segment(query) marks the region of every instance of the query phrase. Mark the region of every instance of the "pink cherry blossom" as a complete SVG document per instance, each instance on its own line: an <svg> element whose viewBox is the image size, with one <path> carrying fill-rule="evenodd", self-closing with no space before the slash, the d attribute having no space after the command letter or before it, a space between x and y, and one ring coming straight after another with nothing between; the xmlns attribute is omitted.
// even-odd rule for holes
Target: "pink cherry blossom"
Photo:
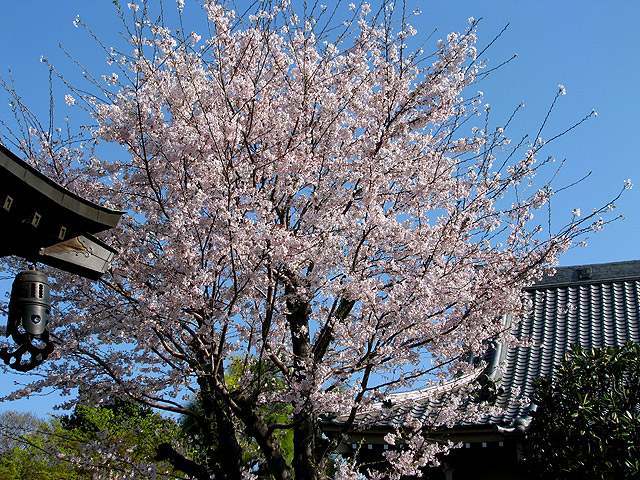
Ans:
<svg viewBox="0 0 640 480"><path fill-rule="evenodd" d="M96 285L55 271L52 290L58 294L53 329L58 349L33 382L14 397L53 387L65 392L78 387L83 400L97 402L111 395L123 395L164 411L190 416L206 427L203 441L208 447L229 448L223 458L235 479L242 474L233 446L251 436L272 476L280 480L322 477L342 436L324 438L318 423L322 415L345 415L344 435L376 404L395 392L434 384L455 374L478 374L466 360L487 348L484 340L506 334L502 314L522 314L520 291L542 275L586 228L601 229L600 211L575 219L557 232L541 236L536 214L554 193L550 185L531 186L537 173L549 165L536 157L543 143L510 147L503 130L463 127L485 111L478 103L474 82L480 66L475 50L476 24L439 42L429 68L422 63L426 55L410 55L402 39L415 33L404 18L402 35L391 35L394 22L367 17L368 6L349 14L360 20L327 40L312 17L300 20L286 1L242 19L218 2L206 1L202 13L210 28L198 33L155 24L142 2L131 3L130 46L109 51L111 68L96 96L79 89L66 94L66 102L87 109L95 122L84 145L76 146L35 129L30 132L28 155L33 164L70 189L96 201L128 212L117 229L103 234L103 240L120 250L109 271ZM405 450L389 450L388 458L398 474L415 474L447 446L430 444L414 434ZM291 429L296 447L292 465L286 461L276 436ZM120 155L98 158L96 146L105 141L122 146ZM266 416L276 406L289 408L287 422L275 425ZM229 382L223 372L236 358L243 367L236 382ZM454 400L441 411L440 423L451 424L458 404ZM345 460L340 477L357 478L357 467ZM189 411L188 400L200 398L204 412ZM401 15L388 8L378 15Z"/></svg>

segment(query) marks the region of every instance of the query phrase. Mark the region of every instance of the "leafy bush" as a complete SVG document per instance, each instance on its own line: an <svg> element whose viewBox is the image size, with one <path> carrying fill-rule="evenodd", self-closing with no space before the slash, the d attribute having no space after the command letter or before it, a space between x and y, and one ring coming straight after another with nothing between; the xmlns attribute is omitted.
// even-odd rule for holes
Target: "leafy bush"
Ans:
<svg viewBox="0 0 640 480"><path fill-rule="evenodd" d="M586 478L604 478L627 479L640 478L640 345L630 343L619 349L610 348L587 350L574 346L551 378L543 378L538 383L534 401L537 406L528 436L527 453L527 463L533 474L545 478L571 479Z"/></svg>

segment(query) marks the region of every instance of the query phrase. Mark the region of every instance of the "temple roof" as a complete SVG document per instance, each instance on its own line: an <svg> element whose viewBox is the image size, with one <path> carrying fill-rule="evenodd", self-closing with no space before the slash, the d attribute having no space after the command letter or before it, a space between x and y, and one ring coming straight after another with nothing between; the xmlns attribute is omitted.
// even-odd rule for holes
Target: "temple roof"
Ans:
<svg viewBox="0 0 640 480"><path fill-rule="evenodd" d="M630 341L640 343L640 261L621 262L557 268L555 275L545 277L523 291L525 301L529 301L533 310L514 327L514 336L522 341L520 345L505 343L496 345L487 355L488 366L483 377L498 386L496 403L502 410L500 414L486 416L472 423L458 421L457 426L495 427L504 432L524 429L529 422L532 403L526 400L532 395L534 382L538 377L551 375L572 344L586 348L619 347ZM445 395L433 394L436 387L439 391L454 390L462 382L476 380L472 377L431 388L392 395L387 405L391 407L390 415L384 415L385 420L376 422L376 428L383 428L409 420L416 420L433 425L442 404L447 401Z"/></svg>
<svg viewBox="0 0 640 480"><path fill-rule="evenodd" d="M0 143L0 223L4 229L0 239L0 256L15 255L36 263L43 263L96 280L102 275L115 255L115 250L92 235L115 227L123 213L92 202L64 188L22 160Z"/></svg>
<svg viewBox="0 0 640 480"><path fill-rule="evenodd" d="M495 370L488 373L490 377L498 382L503 392L498 398L498 405L506 408L506 413L483 420L494 425L512 425L528 414L528 407L518 407L517 391L529 398L533 392L533 382L539 377L552 375L555 368L573 344L587 349L607 347L620 347L629 342L640 343L640 260L573 267L560 267L554 276L544 278L523 292L532 305L532 313L524 318L516 327L515 334L517 338L530 341L527 346L500 345L493 353Z"/></svg>

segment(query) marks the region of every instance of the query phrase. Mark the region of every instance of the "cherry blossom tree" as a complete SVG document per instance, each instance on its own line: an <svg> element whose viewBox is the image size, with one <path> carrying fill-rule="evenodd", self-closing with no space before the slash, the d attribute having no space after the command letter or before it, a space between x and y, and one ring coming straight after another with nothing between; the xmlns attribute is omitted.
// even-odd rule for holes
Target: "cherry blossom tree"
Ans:
<svg viewBox="0 0 640 480"><path fill-rule="evenodd" d="M178 1L178 29L154 18L151 5L139 0L122 10L126 47L103 47L113 74L88 78L94 89L66 84L65 102L92 115L94 126L84 128L82 141L40 125L13 91L11 97L27 136L14 143L34 165L68 188L105 205L128 212L117 228L102 237L120 251L108 273L95 285L56 271L52 288L59 304L52 329L57 349L37 373L42 377L12 396L19 397L53 387L65 392L78 388L83 399L97 403L116 394L167 412L189 416L199 425L200 443L207 452L193 468L193 477L239 478L252 472L242 461L243 446L248 438L261 454L261 467L278 480L326 478L342 435L326 438L320 428L320 416L343 415L345 435L359 415L394 391L425 386L456 373L471 373L476 367L466 359L484 350L483 340L504 334L501 314L522 312L520 291L556 262L558 256L589 230L601 228L603 209L570 220L556 232L546 231L532 217L555 194L551 181L556 167L539 153L547 141L510 142L506 136L509 122L491 131L488 112L473 85L486 74L476 50L476 22L438 42L432 56L407 48L417 32L408 24L412 16L389 4L327 7L316 4L299 13L287 2L264 2L251 14L235 13L218 1L205 1L201 7L205 22L199 34L187 29L184 1ZM389 455L401 473L426 463L445 447L415 442L413 455ZM97 155L105 141L122 146L118 158ZM163 456L175 462L195 462L167 444ZM282 451L283 431L293 435L294 452L290 460ZM454 401L439 419L445 424L456 413ZM232 383L224 372L232 362L237 371ZM351 465L342 461L341 474L349 476Z"/></svg>

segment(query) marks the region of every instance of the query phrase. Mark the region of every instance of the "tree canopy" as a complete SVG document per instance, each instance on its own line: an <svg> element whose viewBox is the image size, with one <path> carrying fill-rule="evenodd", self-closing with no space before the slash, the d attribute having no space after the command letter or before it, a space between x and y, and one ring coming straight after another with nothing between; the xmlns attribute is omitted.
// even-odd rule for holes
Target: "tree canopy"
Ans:
<svg viewBox="0 0 640 480"><path fill-rule="evenodd" d="M53 417L48 420L35 419L32 415L10 412L0 417L0 438L11 441L3 448L0 460L0 480L28 480L32 479L59 480L122 478L133 479L151 477L185 479L185 473L174 468L166 459L158 458L159 446L167 442L182 444L182 435L176 422L161 416L150 409L130 401L115 398L107 400L99 408L79 403L71 414Z"/></svg>
<svg viewBox="0 0 640 480"><path fill-rule="evenodd" d="M7 411L0 414L0 480L27 480L35 478L49 480L76 479L72 471L57 464L46 450L46 444L41 433L47 429L46 422L29 412Z"/></svg>
<svg viewBox="0 0 640 480"><path fill-rule="evenodd" d="M235 13L223 2L179 3L176 22L154 10L153 2L135 1L122 10L124 46L103 46L110 71L104 76L84 74L90 85L74 86L52 67L65 83L65 102L92 117L77 136L37 122L12 89L8 89L24 138L8 137L31 163L73 192L128 213L117 228L101 237L120 252L108 273L96 285L57 272L52 287L59 305L52 327L57 350L40 370L42 378L14 394L18 397L50 387L66 391L77 387L89 403L120 394L148 406L193 418L201 432L200 445L213 453L200 460L201 478L239 478L250 474L243 459L242 435L252 438L265 470L277 480L326 478L341 435L327 439L318 425L320 415L344 415L344 434L359 415L390 393L479 369L465 360L482 352L484 339L502 334L501 314L521 312L520 290L538 277L584 232L601 228L605 208L572 220L556 232L545 232L533 216L552 196L553 163L539 152L546 146L541 128L531 141L510 142L506 135L511 120L489 129L489 109L473 85L487 73L476 49L476 22L436 43L432 56L406 46L417 32L410 24L412 14L389 4L327 7L315 4L299 11L289 2L260 2L253 13ZM402 455L389 456L396 473L411 472L445 447L413 443ZM205 27L197 34L183 22L186 8L200 9ZM175 446L167 445L163 453L174 462L193 461ZM99 157L104 142L121 146L118 156ZM294 454L283 452L282 437L293 436ZM239 357L233 383L224 370ZM455 413L453 404L439 419L450 420ZM198 398L197 410L187 401Z"/></svg>

